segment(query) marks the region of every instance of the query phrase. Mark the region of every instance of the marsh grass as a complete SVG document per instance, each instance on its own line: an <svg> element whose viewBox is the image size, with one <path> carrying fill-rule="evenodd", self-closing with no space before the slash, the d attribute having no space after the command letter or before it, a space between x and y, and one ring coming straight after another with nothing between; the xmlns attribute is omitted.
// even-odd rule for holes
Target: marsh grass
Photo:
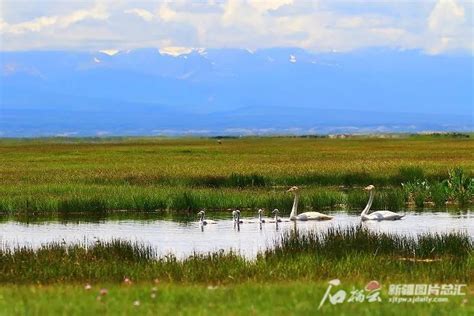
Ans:
<svg viewBox="0 0 474 316"><path fill-rule="evenodd" d="M342 276L355 279L376 276L379 280L398 276L405 278L440 280L461 280L466 282L472 279L472 258L473 244L467 235L453 233L442 235L421 235L417 237L406 237L375 233L361 227L355 227L346 229L336 228L323 233L314 232L304 233L290 232L275 242L275 246L259 254L256 259L250 260L232 252L221 252L202 254L196 254L181 260L172 255L158 257L155 250L146 245L120 240L100 242L90 245L66 245L59 243L52 243L35 250L27 247L12 249L4 249L0 251L0 283L42 283L80 281L100 281L121 282L125 276L138 280L152 280L156 278L177 282L216 282L273 281L311 278L323 280L331 276ZM437 259L427 263L412 262L401 259L407 258L426 258Z"/></svg>
<svg viewBox="0 0 474 316"><path fill-rule="evenodd" d="M436 206L440 208L445 206L449 198L449 193L447 189L445 184L441 182L438 182L431 185L430 190L431 195L431 199Z"/></svg>
<svg viewBox="0 0 474 316"><path fill-rule="evenodd" d="M360 188L369 184L376 184L378 194L373 207L400 210L409 200L421 208L432 199L437 207L442 207L443 194L435 184L449 178L448 201L466 206L473 202L474 183L472 179L474 142L469 139L418 137L402 139L372 139L362 138L342 140L319 138L282 138L256 138L226 139L220 146L212 139L118 138L102 139L66 139L0 140L0 212L79 212L102 213L114 210L190 212L202 208L219 210L231 208L278 208L284 211L291 209L291 196L283 192L286 187L298 185L303 187L302 210L337 209L359 210L365 205L366 199ZM401 198L400 183L412 183L425 180L434 190L404 190L405 197Z"/></svg>
<svg viewBox="0 0 474 316"><path fill-rule="evenodd" d="M290 252L295 253L299 252L320 254L332 258L339 258L356 254L379 255L426 258L447 257L462 259L466 258L472 254L473 247L472 243L467 235L457 233L437 234L424 234L420 235L415 238L411 237L381 233L375 233L365 228L356 226L344 229L338 228L331 228L323 233L319 233L314 231L307 233L301 234L297 232L289 232L282 237L281 242L275 248L268 251L266 255L286 255Z"/></svg>
<svg viewBox="0 0 474 316"><path fill-rule="evenodd" d="M425 179L425 173L423 169L421 167L417 166L403 166L399 168L398 179L399 182L411 182L423 179Z"/></svg>
<svg viewBox="0 0 474 316"><path fill-rule="evenodd" d="M405 196L402 190L395 188L394 189L379 191L376 192L372 206L372 209L386 209L394 211L398 211L404 208L406 203ZM349 191L347 195L346 205L349 210L362 210L367 203L368 197L367 193L359 190L355 190L353 191Z"/></svg>
<svg viewBox="0 0 474 316"><path fill-rule="evenodd" d="M286 213L291 209L293 198L290 194L286 193L285 187L271 188L249 188L245 189L225 188L216 189L212 188L169 187L157 186L119 186L50 185L46 186L31 186L19 193L15 187L0 188L0 212L8 214L35 214L52 212L57 213L70 213L83 212L91 214L105 214L115 211L150 211L183 213L194 212L202 208L219 211L237 208L248 210L263 208L270 210L277 208ZM300 210L344 210L357 212L363 209L368 199L367 193L359 188L341 190L337 188L319 187L303 187L300 202ZM372 209L385 209L396 211L406 209L407 203L413 200L414 194L410 192L405 188L383 188L377 190ZM420 209L429 201L433 200L436 208L444 209L449 196L440 186L432 184L429 191L424 191L423 196L416 204Z"/></svg>

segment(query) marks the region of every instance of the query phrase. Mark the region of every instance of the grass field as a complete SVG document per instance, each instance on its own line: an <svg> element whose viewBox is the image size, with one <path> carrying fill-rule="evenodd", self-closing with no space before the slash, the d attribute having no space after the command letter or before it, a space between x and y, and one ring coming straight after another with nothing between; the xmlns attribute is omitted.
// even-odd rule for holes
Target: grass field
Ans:
<svg viewBox="0 0 474 316"><path fill-rule="evenodd" d="M474 276L473 242L467 236L459 234L439 235L421 235L417 239L374 233L362 228L344 229L335 229L321 235L316 233L305 235L287 234L275 248L263 253L254 260L245 259L235 254L217 253L194 256L180 261L172 257L155 258L151 247L120 241L97 244L88 248L81 246L49 245L37 250L25 248L11 252L7 250L0 251L0 315L65 315L93 315L97 314L124 315L135 314L232 315L255 314L262 315L315 314L331 279L339 278L342 282L340 288L350 294L353 289L363 289L370 280L377 280L380 284L381 302L346 302L333 306L328 301L321 307L325 314L334 315L396 315L403 313L414 315L471 315L474 309L472 288L468 287L462 292L467 295L449 296L447 302L431 303L391 303L390 284L470 284Z"/></svg>
<svg viewBox="0 0 474 316"><path fill-rule="evenodd" d="M290 185L302 186L301 209L359 211L367 202L367 195L360 188L373 183L377 188L374 207L401 211L408 207L445 209L453 205L456 210L472 206L474 162L474 142L469 138L406 136L397 139L363 138L338 139L318 138L257 138L223 139L220 145L216 139L117 138L103 139L0 139L0 212L16 219L37 220L57 217L72 218L79 212L93 218L116 218L124 214L113 210L160 211L170 217L194 214L197 209L221 210L235 208L248 209L277 207L288 214L293 197L284 191ZM382 284L382 303L346 303L335 306L326 303L322 309L327 315L473 315L472 286L474 275L473 239L463 234L426 235L416 238L377 234L364 229L354 228L348 230L335 229L321 235L315 232L303 235L288 234L275 247L250 260L233 253L202 254L179 260L172 256L156 258L154 250L147 246L119 240L86 245L47 244L40 248L0 248L0 315L127 315L131 314L234 315L314 315L331 279L339 278L344 289L362 288L372 279ZM468 284L466 296L451 297L445 303L390 303L387 296L388 286L393 283Z"/></svg>
<svg viewBox="0 0 474 316"><path fill-rule="evenodd" d="M474 308L472 297L451 297L449 302L437 303L389 303L387 297L382 295L382 302L343 303L338 305L332 305L326 302L319 311L317 309L328 285L322 282L308 280L270 283L243 283L220 286L196 284L174 284L162 283L157 285L151 282L128 285L108 284L93 284L90 290L84 290L85 284L62 285L48 286L28 285L5 287L0 285L0 315L7 315L313 315L317 314L332 315L449 315L469 316L473 314ZM352 287L363 288L365 284L346 282L342 284L345 290L349 291ZM100 295L101 288L107 290L107 295ZM388 284L382 284L382 288L386 294Z"/></svg>
<svg viewBox="0 0 474 316"><path fill-rule="evenodd" d="M210 209L247 208L263 207L287 210L291 204L291 198L283 189L291 185L304 186L302 205L308 209L333 208L358 209L365 204L366 197L360 190L361 186L372 184L387 190L378 193L374 206L397 210L403 208L410 200L408 194L402 190L401 183L423 180L436 184L447 178L450 169L460 167L469 178L474 172L474 142L469 138L458 138L419 136L396 139L364 138L342 139L316 138L258 138L224 139L220 145L215 139L118 138L104 139L52 139L0 140L0 211L13 213L20 212L41 212L74 211L99 212L111 210L154 210L193 211L203 207ZM444 208L446 201L456 201L440 189L427 192L420 191L412 203L422 208L424 204ZM472 195L463 200L472 201Z"/></svg>

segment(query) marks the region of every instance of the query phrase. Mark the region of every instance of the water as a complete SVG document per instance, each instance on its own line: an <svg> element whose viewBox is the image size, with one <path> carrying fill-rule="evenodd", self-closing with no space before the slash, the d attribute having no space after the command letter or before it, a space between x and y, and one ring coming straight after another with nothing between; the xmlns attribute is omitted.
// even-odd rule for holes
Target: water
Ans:
<svg viewBox="0 0 474 316"><path fill-rule="evenodd" d="M181 259L196 252L203 253L223 250L227 251L232 250L250 258L255 257L258 252L272 246L277 239L284 233L295 228L295 222L280 222L277 228L274 223L266 223L260 228L258 223L245 223L240 225L240 232L236 229L230 219L222 219L223 215L219 213L216 217L218 224L201 227L196 221L179 221L148 218L140 219L98 220L91 222L76 220L54 220L42 222L26 223L10 220L0 222L0 243L1 247L29 246L35 248L50 242L81 243L90 243L98 239L102 240L121 239L144 243L150 245L156 249L160 255L173 254ZM401 221L366 222L361 224L374 231L413 236L422 233L464 232L474 239L474 215L469 211L462 214L425 212L421 213L410 213ZM330 221L319 222L315 221L301 222L296 222L296 228L302 232L309 230L324 231L331 227L346 227L360 224L360 216L343 213L334 213L335 218Z"/></svg>

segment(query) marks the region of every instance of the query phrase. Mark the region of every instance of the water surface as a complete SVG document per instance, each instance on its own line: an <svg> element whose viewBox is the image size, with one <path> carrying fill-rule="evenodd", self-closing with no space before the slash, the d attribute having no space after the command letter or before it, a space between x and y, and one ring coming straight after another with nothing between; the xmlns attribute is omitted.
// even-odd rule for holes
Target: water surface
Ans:
<svg viewBox="0 0 474 316"><path fill-rule="evenodd" d="M279 223L278 227L273 223L267 223L260 226L258 223L245 223L240 225L240 231L235 227L228 214L214 214L218 224L201 227L193 217L186 217L180 221L162 219L148 215L144 218L138 219L123 219L115 220L101 219L90 221L57 219L45 221L21 222L9 219L0 222L0 245L4 247L27 246L35 248L50 242L63 242L68 244L79 243L91 243L98 239L102 240L123 239L147 244L156 249L160 255L173 254L180 258L186 257L196 252L203 253L222 250L227 251L232 250L251 258L255 256L260 251L272 246L282 234L296 228L301 232L309 230L324 231L331 227L347 227L357 225L361 223L359 216L340 212L331 214L336 217L330 221L320 222L316 221L300 222L287 222ZM374 231L413 236L422 233L429 233L461 232L467 234L474 239L474 216L468 211L463 213L428 212L418 213L408 213L406 217L399 221L363 222L362 225Z"/></svg>

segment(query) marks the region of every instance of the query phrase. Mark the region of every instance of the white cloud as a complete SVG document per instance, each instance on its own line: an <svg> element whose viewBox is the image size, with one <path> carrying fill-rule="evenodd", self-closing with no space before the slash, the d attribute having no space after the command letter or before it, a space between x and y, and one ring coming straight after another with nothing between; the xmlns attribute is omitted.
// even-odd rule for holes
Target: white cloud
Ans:
<svg viewBox="0 0 474 316"><path fill-rule="evenodd" d="M85 19L106 20L109 16L105 9L105 6L101 5L97 5L89 10L80 10L74 11L69 14L62 16L41 16L28 21L15 24L9 24L3 21L2 21L0 29L2 33L7 33L20 34L28 32L39 32L45 28L53 26L58 26L61 28L66 28Z"/></svg>
<svg viewBox="0 0 474 316"><path fill-rule="evenodd" d="M138 8L134 8L132 9L124 10L124 13L131 14L133 14L140 17L144 20L148 22L150 22L154 17L154 16L150 11L143 9Z"/></svg>
<svg viewBox="0 0 474 316"><path fill-rule="evenodd" d="M462 25L465 21L465 12L463 7L459 5L453 0L439 0L432 11L428 19L428 23L429 29L433 31L442 33L455 31L458 26Z"/></svg>
<svg viewBox="0 0 474 316"><path fill-rule="evenodd" d="M25 22L16 24L11 26L7 24L5 28L8 32L15 33L19 34L30 31L31 32L39 32L42 28L53 25L57 23L58 17L54 16L52 17L41 17Z"/></svg>
<svg viewBox="0 0 474 316"><path fill-rule="evenodd" d="M294 1L292 0L264 0L266 1L258 0L249 0L250 5L256 9L260 12L264 12L272 10L276 10L284 5L290 5L294 3Z"/></svg>
<svg viewBox="0 0 474 316"><path fill-rule="evenodd" d="M429 41L426 48L429 53L436 54L444 51L455 50L474 50L473 43L473 27L472 23L467 24L466 17L466 12L463 6L462 6L453 0L439 0L434 7L427 20L428 30L426 37Z"/></svg>
<svg viewBox="0 0 474 316"><path fill-rule="evenodd" d="M178 14L173 10L169 7L167 3L165 3L161 5L158 11L158 16L164 21L171 21L176 18Z"/></svg>
<svg viewBox="0 0 474 316"><path fill-rule="evenodd" d="M288 0L228 0L201 2L186 0L168 2L149 0L141 3L129 0L88 0L80 5L75 3L68 12L66 3L59 8L45 3L37 17L27 10L28 15L14 5L14 0L3 0L7 8L0 19L0 32L2 36L2 50L55 49L59 48L97 50L112 47L116 50L125 50L142 47L157 47L165 54L176 55L191 47L207 47L211 48L232 47L252 50L269 47L290 46L299 47L315 51L345 51L370 47L388 47L398 49L420 49L430 53L440 53L453 50L474 52L473 42L472 19L473 3L450 0L407 2L354 3L322 0L311 2ZM149 26L144 29L144 22Z"/></svg>

